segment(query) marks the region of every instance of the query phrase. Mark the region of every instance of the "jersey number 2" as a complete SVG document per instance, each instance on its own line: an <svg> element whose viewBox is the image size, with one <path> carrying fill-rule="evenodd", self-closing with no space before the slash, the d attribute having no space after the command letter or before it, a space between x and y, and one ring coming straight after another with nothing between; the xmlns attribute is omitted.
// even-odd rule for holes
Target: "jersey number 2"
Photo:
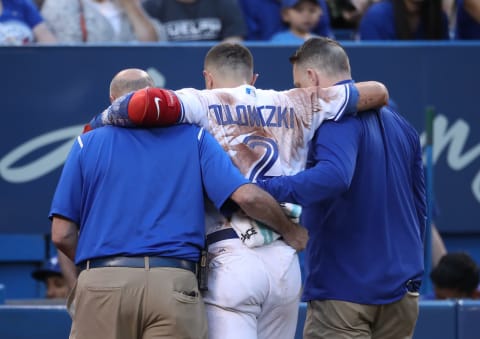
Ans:
<svg viewBox="0 0 480 339"><path fill-rule="evenodd" d="M257 178L263 179L265 175L275 163L278 158L278 147L274 140L265 137L252 135L254 136L248 136L244 138L243 143L249 147L253 149L257 147L261 147L265 149L265 152L262 158L256 163L254 165L250 172L248 179L253 182L255 182Z"/></svg>

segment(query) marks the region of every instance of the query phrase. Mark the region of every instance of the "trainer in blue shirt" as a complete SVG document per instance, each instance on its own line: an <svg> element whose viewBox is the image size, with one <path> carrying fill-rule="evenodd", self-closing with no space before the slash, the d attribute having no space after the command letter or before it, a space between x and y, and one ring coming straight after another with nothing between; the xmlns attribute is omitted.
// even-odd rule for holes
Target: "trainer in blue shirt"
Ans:
<svg viewBox="0 0 480 339"><path fill-rule="evenodd" d="M52 239L56 246L82 269L72 296L69 300L69 311L74 309L71 336L85 338L107 338L118 337L118 333L130 338L168 337L173 338L207 338L206 314L196 279L197 265L205 240L204 192L218 209L230 198L252 217L286 229L298 229L285 216L276 201L266 193L244 179L215 139L201 128L188 125L179 125L174 127L143 130L108 127L98 129L79 136L75 141L65 164L51 207ZM180 108L182 104L169 102L173 106Z"/></svg>
<svg viewBox="0 0 480 339"><path fill-rule="evenodd" d="M426 209L421 148L418 134L412 126L395 112L384 107L380 111L366 111L337 123L324 123L319 129L311 147L310 168L296 175L273 178L258 183L278 200L296 203L304 206L302 224L309 230L309 240L305 255L305 280L303 300L309 302L303 338L353 338L360 334L377 338L405 338L412 335L418 313L418 289L423 272L423 243ZM352 79L348 57L342 47L335 41L323 38L312 38L303 44L291 58L295 84L300 87L316 85L323 87Z"/></svg>

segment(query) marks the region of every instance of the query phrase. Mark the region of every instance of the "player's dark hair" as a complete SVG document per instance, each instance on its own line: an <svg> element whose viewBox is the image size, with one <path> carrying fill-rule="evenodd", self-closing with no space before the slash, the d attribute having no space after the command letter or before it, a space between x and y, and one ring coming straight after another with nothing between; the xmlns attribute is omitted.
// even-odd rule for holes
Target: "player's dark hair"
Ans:
<svg viewBox="0 0 480 339"><path fill-rule="evenodd" d="M300 47L297 50L289 59L292 64L305 65L318 69L330 76L337 76L343 73L350 75L350 66L348 57L342 46L337 42L331 39L323 37L315 37L309 39Z"/></svg>
<svg viewBox="0 0 480 339"><path fill-rule="evenodd" d="M449 253L443 256L436 267L431 272L430 277L434 285L438 288L456 289L468 295L472 295L478 286L480 278L479 268L476 263L468 254L461 252Z"/></svg>
<svg viewBox="0 0 480 339"><path fill-rule="evenodd" d="M243 72L247 78L250 78L253 71L253 57L249 49L242 45L237 43L224 42L216 45L209 50L205 58L205 68L210 65L214 65L215 68L220 71L235 72Z"/></svg>

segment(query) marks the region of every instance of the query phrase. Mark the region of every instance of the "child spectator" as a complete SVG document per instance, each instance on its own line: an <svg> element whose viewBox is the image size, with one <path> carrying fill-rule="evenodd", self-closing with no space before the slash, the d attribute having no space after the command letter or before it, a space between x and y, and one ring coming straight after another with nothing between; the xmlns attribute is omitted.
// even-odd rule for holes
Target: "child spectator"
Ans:
<svg viewBox="0 0 480 339"><path fill-rule="evenodd" d="M322 14L322 10L318 1L316 0L283 0L281 15L284 22L288 25L289 29L278 33L274 34L271 40L273 42L282 42L303 44L302 43L316 34L311 33L318 24L321 19Z"/></svg>
<svg viewBox="0 0 480 339"><path fill-rule="evenodd" d="M33 272L32 275L34 279L45 283L46 289L46 298L50 299L57 298L66 298L68 294L69 289L63 275L58 261L58 257L56 256L49 260L39 269Z"/></svg>
<svg viewBox="0 0 480 339"><path fill-rule="evenodd" d="M244 14L247 27L247 35L246 40L253 41L270 41L273 35L288 28L281 20L281 16L282 0L240 0L239 2ZM313 33L323 36L334 38L330 23L328 7L326 0L318 0L323 13L318 25L314 28Z"/></svg>
<svg viewBox="0 0 480 339"><path fill-rule="evenodd" d="M443 256L437 266L431 272L430 277L434 285L435 299L455 299L459 298L478 299L480 296L480 292L478 289L480 279L479 268L476 263L468 254L460 252L455 253L451 252Z"/></svg>

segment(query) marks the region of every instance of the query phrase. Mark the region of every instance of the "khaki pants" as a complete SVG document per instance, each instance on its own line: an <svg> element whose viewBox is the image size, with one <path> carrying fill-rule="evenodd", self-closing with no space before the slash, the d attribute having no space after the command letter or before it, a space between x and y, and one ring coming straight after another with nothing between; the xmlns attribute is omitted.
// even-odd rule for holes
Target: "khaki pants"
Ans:
<svg viewBox="0 0 480 339"><path fill-rule="evenodd" d="M316 301L308 302L307 315L304 330L304 339L324 338L341 339L350 339L354 338L365 339L398 339L411 338L413 334L418 314L418 293L406 293L402 299L394 303L382 305L366 305L334 300Z"/></svg>
<svg viewBox="0 0 480 339"><path fill-rule="evenodd" d="M207 338L207 323L203 300L198 290L196 276L191 272L186 270L174 268L142 268L110 267L83 270L79 276L77 284L68 299L67 306L73 320L70 336L71 339L109 339L188 338Z"/></svg>

